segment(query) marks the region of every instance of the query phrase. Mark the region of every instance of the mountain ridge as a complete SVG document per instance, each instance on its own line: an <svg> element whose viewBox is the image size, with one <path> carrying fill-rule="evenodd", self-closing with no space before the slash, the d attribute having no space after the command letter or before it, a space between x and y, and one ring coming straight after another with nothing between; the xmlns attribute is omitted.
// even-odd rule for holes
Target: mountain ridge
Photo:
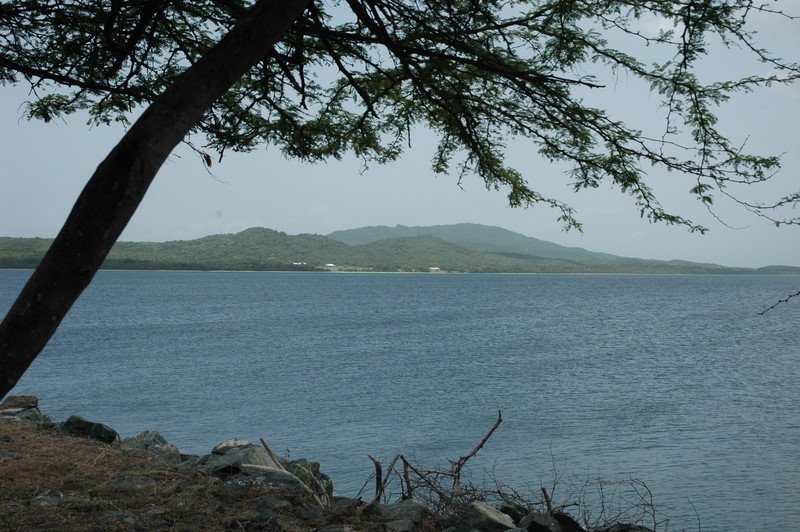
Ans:
<svg viewBox="0 0 800 532"><path fill-rule="evenodd" d="M224 270L264 270L405 271L414 272L439 271L497 273L800 273L800 267L770 266L759 268L740 268L678 260L664 261L623 257L574 247L567 247L519 234L500 227L475 224L454 224L433 226L372 226L333 232L328 235L304 234L293 235L267 228L253 227L236 233L210 235L196 239L161 242L117 242L103 265L105 269ZM0 237L0 268L34 268L50 245L51 239L35 238Z"/></svg>

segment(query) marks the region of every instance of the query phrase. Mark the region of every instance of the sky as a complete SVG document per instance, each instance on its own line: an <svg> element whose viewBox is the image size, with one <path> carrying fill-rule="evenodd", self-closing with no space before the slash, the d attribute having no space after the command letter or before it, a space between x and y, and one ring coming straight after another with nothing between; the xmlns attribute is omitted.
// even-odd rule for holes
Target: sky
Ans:
<svg viewBox="0 0 800 532"><path fill-rule="evenodd" d="M526 209L508 208L504 191L487 190L478 178L470 175L458 187L456 176L435 176L430 167L435 137L419 128L412 139L412 146L398 162L365 168L354 158L315 164L287 160L274 148L266 147L248 154L229 154L208 173L195 153L180 146L160 171L121 239L132 241L161 241L197 238L208 234L237 232L256 225L287 232L326 234L336 230L372 225L429 225L468 222L499 226L527 235L561 244L625 256L668 260L680 259L734 266L758 267L773 264L800 266L800 227L777 227L721 199L714 210L726 225L719 223L688 192L693 180L678 175L653 173L648 179L664 206L710 228L708 234L689 233L685 228L650 223L640 218L632 198L611 187L573 193L562 168L546 164L526 141L513 141L507 157L536 190L556 196L574 207L585 230L564 232L555 212L543 206ZM78 194L101 160L125 132L122 126L89 128L80 114L46 124L22 119L25 87L0 87L0 236L52 237L58 232ZM800 190L800 84L790 87L779 86L735 98L718 111L723 130L758 152L783 154L783 168L770 185L740 192L744 198L768 200ZM655 125L659 99L624 79L614 79L606 88L588 96L620 116L646 128ZM800 21L772 19L760 21L762 44L800 61ZM709 76L730 74L740 65L736 53L726 53L707 65Z"/></svg>

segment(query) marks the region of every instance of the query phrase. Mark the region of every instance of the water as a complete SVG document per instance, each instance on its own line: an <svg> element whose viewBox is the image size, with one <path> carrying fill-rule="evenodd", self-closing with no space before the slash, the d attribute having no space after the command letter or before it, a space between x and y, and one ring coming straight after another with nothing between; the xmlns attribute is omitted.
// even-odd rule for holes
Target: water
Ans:
<svg viewBox="0 0 800 532"><path fill-rule="evenodd" d="M415 455L424 465L441 466L474 447L502 409L504 422L470 468L479 480L484 469L493 469L498 479L518 487L559 478L555 499L575 498L569 491L586 479L642 479L653 492L659 516L671 518L669 529L697 529L698 517L703 530L796 529L800 514L800 337L800 299L780 306L762 317L757 312L798 289L800 276L450 275L175 272L103 272L98 276L13 393L38 394L42 410L59 420L75 413L113 426L125 437L146 429L157 429L185 452L204 453L226 437L266 438L278 453L319 460L340 493L355 494L373 469L366 453L387 461L399 452ZM8 307L30 272L0 270L0 310Z"/></svg>

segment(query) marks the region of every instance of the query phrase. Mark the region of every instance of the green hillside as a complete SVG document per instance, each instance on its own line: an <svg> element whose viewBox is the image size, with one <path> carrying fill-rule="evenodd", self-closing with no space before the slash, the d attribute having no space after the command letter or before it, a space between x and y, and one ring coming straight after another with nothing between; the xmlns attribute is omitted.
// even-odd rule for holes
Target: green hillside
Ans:
<svg viewBox="0 0 800 532"><path fill-rule="evenodd" d="M325 236L310 234L291 235L265 228L251 228L236 234L213 235L193 240L162 242L118 242L103 265L107 269L239 270L428 271L432 268L454 272L545 273L800 273L800 267L772 266L759 269L727 268L719 265L694 263L686 261L662 261L627 258L563 246L518 234L501 228L469 224L421 227L370 227L338 232ZM49 239L0 237L0 268L33 268L51 243Z"/></svg>
<svg viewBox="0 0 800 532"><path fill-rule="evenodd" d="M462 223L463 224L412 227L399 225L395 227L375 226L334 232L326 236L351 245L358 245L391 238L429 235L477 251L493 253L514 253L552 259L560 259L585 263L601 263L620 258L613 255L588 251L582 248L561 246L557 244L522 235L499 227Z"/></svg>

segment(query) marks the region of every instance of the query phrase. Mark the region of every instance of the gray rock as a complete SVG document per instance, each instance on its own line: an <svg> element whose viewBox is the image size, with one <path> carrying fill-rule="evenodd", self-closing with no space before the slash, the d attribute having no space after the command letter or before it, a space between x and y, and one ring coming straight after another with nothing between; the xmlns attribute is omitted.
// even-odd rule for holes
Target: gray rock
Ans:
<svg viewBox="0 0 800 532"><path fill-rule="evenodd" d="M61 430L67 433L75 436L86 437L110 444L118 443L120 438L117 432L104 424L92 422L78 416L71 416L64 422L60 424Z"/></svg>
<svg viewBox="0 0 800 532"><path fill-rule="evenodd" d="M301 529L297 523L287 517L279 515L268 509L256 516L234 516L229 521L229 527L232 528L250 530L266 530L272 532L294 532Z"/></svg>
<svg viewBox="0 0 800 532"><path fill-rule="evenodd" d="M48 489L38 494L34 497L33 504L40 506L56 506L60 504L64 498L64 494L58 490Z"/></svg>
<svg viewBox="0 0 800 532"><path fill-rule="evenodd" d="M120 443L120 448L124 450L146 450L154 446L163 445L167 445L168 443L164 437L159 432L147 430L138 434L135 436L123 439Z"/></svg>
<svg viewBox="0 0 800 532"><path fill-rule="evenodd" d="M13 440L14 439L10 436L4 434L0 434L0 442L12 442Z"/></svg>
<svg viewBox="0 0 800 532"><path fill-rule="evenodd" d="M302 481L292 474L281 469L262 466L243 465L248 474L228 479L222 484L221 489L230 496L237 497L250 488L256 487L268 490L274 490L282 492L289 492L297 496L314 498L313 493Z"/></svg>
<svg viewBox="0 0 800 532"><path fill-rule="evenodd" d="M532 511L519 522L519 527L526 529L531 532L561 532L561 528L559 523L553 516L547 513Z"/></svg>
<svg viewBox="0 0 800 532"><path fill-rule="evenodd" d="M561 512L557 512L553 514L553 516L559 524L561 532L586 532L584 528L573 518L568 514Z"/></svg>
<svg viewBox="0 0 800 532"><path fill-rule="evenodd" d="M0 410L15 408L27 409L38 408L38 398L35 396L8 396L0 405Z"/></svg>
<svg viewBox="0 0 800 532"><path fill-rule="evenodd" d="M34 408L30 409L27 409L15 417L20 421L31 423L41 427L48 427L53 426L53 423L49 416L42 414L38 408Z"/></svg>
<svg viewBox="0 0 800 532"><path fill-rule="evenodd" d="M205 472L220 475L234 475L240 472L242 465L247 464L264 466L278 469L282 469L270 456L263 447L257 446L246 440L231 439L224 442L215 447L210 455L203 456L197 462L198 468Z"/></svg>
<svg viewBox="0 0 800 532"><path fill-rule="evenodd" d="M616 524L598 528L593 528L591 532L653 532L653 530L649 528L643 526L631 524L616 523Z"/></svg>
<svg viewBox="0 0 800 532"><path fill-rule="evenodd" d="M331 501L329 509L331 513L335 515L338 518L345 518L353 515L359 508L365 504L361 499L338 496L334 496Z"/></svg>
<svg viewBox="0 0 800 532"><path fill-rule="evenodd" d="M137 518L133 516L127 516L121 520L133 530L138 531L143 531L147 529L145 525Z"/></svg>
<svg viewBox="0 0 800 532"><path fill-rule="evenodd" d="M177 448L173 445L168 444L165 438L159 433L155 431L145 431L135 436L124 439L120 442L120 448L124 450L133 451L145 451L152 458L160 462L171 464L178 464L181 460L181 456Z"/></svg>
<svg viewBox="0 0 800 532"><path fill-rule="evenodd" d="M381 504L374 501L364 506L362 513L365 515L371 515L378 516L384 520L389 521L394 521L409 520L416 525L420 524L424 521L428 514L428 509L427 505L419 501L409 499L399 501L393 504Z"/></svg>
<svg viewBox="0 0 800 532"><path fill-rule="evenodd" d="M402 519L404 520L399 520L383 523L387 532L413 532L418 529L418 525L408 519Z"/></svg>
<svg viewBox="0 0 800 532"><path fill-rule="evenodd" d="M266 497L260 497L249 502L246 506L250 509L259 512L263 512L269 510L273 510L283 508L288 508L292 506L292 503L287 499L279 497L268 496Z"/></svg>
<svg viewBox="0 0 800 532"><path fill-rule="evenodd" d="M21 457L21 454L17 452L11 451L0 451L0 461L9 460L13 460L17 459Z"/></svg>
<svg viewBox="0 0 800 532"><path fill-rule="evenodd" d="M327 500L331 500L333 496L333 482L329 477L320 471L320 463L301 459L294 461L288 462L284 464L284 468L296 476L306 484L309 488L320 496L324 496Z"/></svg>
<svg viewBox="0 0 800 532"><path fill-rule="evenodd" d="M482 501L473 501L469 505L466 511L460 515L454 526L461 531L479 530L487 532L499 532L514 528L516 526L512 518Z"/></svg>
<svg viewBox="0 0 800 532"><path fill-rule="evenodd" d="M524 506L520 504L513 501L503 501L498 508L499 511L511 517L515 523L519 523L530 511Z"/></svg>

